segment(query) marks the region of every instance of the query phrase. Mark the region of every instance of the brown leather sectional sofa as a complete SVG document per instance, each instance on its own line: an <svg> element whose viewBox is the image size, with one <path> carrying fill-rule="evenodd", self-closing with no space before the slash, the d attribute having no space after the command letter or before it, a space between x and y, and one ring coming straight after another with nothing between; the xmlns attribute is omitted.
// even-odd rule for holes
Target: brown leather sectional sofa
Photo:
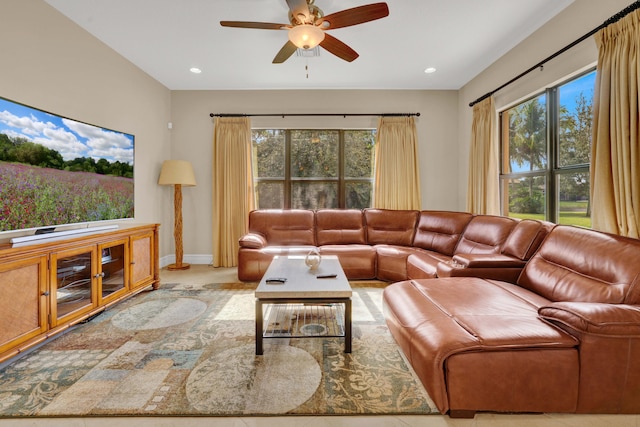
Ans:
<svg viewBox="0 0 640 427"><path fill-rule="evenodd" d="M385 312L389 328L441 412L465 416L479 411L526 412L640 413L640 241L575 227L558 225L549 234L514 282L467 277L457 277L403 281L389 285L384 291Z"/></svg>
<svg viewBox="0 0 640 427"><path fill-rule="evenodd" d="M297 252L296 245L320 247L324 253L336 253L350 278L377 278L395 282L384 288L383 303L388 327L440 411L455 416L472 416L478 411L519 412L640 413L640 241L586 229L534 221L452 212L430 211L389 211L369 209L362 211L254 211L250 217L251 233L241 240L239 276L244 280L258 280L274 254Z"/></svg>
<svg viewBox="0 0 640 427"><path fill-rule="evenodd" d="M458 212L372 209L358 210L325 209L321 210L256 210L249 214L249 233L240 239L238 274L241 281L259 281L275 255L304 254L316 246L322 254L337 255L348 279L378 279L392 282L410 279L472 275L484 277L515 280L529 258L552 227L552 223L530 220L519 221L511 218Z"/></svg>

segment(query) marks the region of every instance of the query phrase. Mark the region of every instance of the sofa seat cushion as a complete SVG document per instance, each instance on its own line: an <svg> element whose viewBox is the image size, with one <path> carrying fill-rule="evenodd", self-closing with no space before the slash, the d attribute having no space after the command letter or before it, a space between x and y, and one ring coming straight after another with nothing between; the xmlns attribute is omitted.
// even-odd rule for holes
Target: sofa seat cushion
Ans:
<svg viewBox="0 0 640 427"><path fill-rule="evenodd" d="M409 246L399 246L393 245L379 244L374 246L377 256L377 279L391 282L405 280L407 279L407 258L417 250Z"/></svg>
<svg viewBox="0 0 640 427"><path fill-rule="evenodd" d="M298 246L278 246L274 245L265 247L260 249L240 248L238 254L238 278L242 281L260 281L275 255L286 256L292 255L306 256L310 250L317 248L313 246L302 245Z"/></svg>
<svg viewBox="0 0 640 427"><path fill-rule="evenodd" d="M407 259L407 279L420 279L433 278L437 277L437 269L439 264L443 262L447 262L451 260L451 257L433 251L419 250L410 255Z"/></svg>
<svg viewBox="0 0 640 427"><path fill-rule="evenodd" d="M547 350L568 349L574 357L567 357L563 352L549 353L555 370L571 372L573 381L577 381L576 359L577 355L577 340L566 332L538 318L538 308L550 302L546 299L510 283L470 277L411 280L395 283L385 288L383 296L385 315L389 329L440 410L445 411L449 409L446 372L448 359L455 355L471 352L496 352L507 351L511 353L510 361L514 366L504 367L504 372L517 371L518 363L526 363L527 358L520 359L516 350ZM556 360L552 356L563 354ZM495 366L499 372L501 367Z"/></svg>
<svg viewBox="0 0 640 427"><path fill-rule="evenodd" d="M323 255L336 255L347 278L351 280L375 279L376 275L376 251L372 246L363 244L342 244L340 245L325 245L320 247L320 253Z"/></svg>

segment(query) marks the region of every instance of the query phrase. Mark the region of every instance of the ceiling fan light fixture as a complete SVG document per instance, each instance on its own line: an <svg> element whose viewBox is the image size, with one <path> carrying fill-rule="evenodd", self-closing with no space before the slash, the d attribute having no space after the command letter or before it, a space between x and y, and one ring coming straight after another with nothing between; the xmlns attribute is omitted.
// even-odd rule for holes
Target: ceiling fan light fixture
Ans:
<svg viewBox="0 0 640 427"><path fill-rule="evenodd" d="M303 49L311 49L319 45L325 39L325 32L316 26L308 24L303 24L292 27L288 33L289 40L297 47Z"/></svg>

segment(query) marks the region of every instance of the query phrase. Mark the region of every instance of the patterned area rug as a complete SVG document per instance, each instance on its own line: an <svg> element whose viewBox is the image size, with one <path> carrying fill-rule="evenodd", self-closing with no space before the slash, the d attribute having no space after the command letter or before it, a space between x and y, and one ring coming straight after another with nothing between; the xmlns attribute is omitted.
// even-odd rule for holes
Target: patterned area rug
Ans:
<svg viewBox="0 0 640 427"><path fill-rule="evenodd" d="M353 283L353 348L351 354L344 354L344 339L323 337L265 339L263 356L255 356L255 309L253 284L163 284L159 290L143 292L127 300L10 364L0 371L0 417L33 416L126 415L263 415L286 414L307 415L344 414L437 414L435 407L393 340L385 325L381 309L382 286L366 283Z"/></svg>

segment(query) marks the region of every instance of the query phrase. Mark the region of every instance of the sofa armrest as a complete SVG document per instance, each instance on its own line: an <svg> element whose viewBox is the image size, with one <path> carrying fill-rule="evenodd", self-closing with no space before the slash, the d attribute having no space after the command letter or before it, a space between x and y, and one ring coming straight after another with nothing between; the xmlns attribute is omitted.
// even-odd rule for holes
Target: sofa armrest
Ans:
<svg viewBox="0 0 640 427"><path fill-rule="evenodd" d="M556 302L539 308L538 313L541 318L549 322L562 325L583 333L622 337L629 336L640 336L640 306L619 304L576 302Z"/></svg>
<svg viewBox="0 0 640 427"><path fill-rule="evenodd" d="M444 261L437 264L437 277L476 277L504 281L515 284L526 263L520 259L501 254L457 254L449 261Z"/></svg>
<svg viewBox="0 0 640 427"><path fill-rule="evenodd" d="M525 266L526 262L517 258L501 254L455 254L452 259L453 262L465 268L522 268Z"/></svg>
<svg viewBox="0 0 640 427"><path fill-rule="evenodd" d="M242 248L259 249L263 248L267 246L267 240L262 234L258 233L249 233L239 238L239 247Z"/></svg>

